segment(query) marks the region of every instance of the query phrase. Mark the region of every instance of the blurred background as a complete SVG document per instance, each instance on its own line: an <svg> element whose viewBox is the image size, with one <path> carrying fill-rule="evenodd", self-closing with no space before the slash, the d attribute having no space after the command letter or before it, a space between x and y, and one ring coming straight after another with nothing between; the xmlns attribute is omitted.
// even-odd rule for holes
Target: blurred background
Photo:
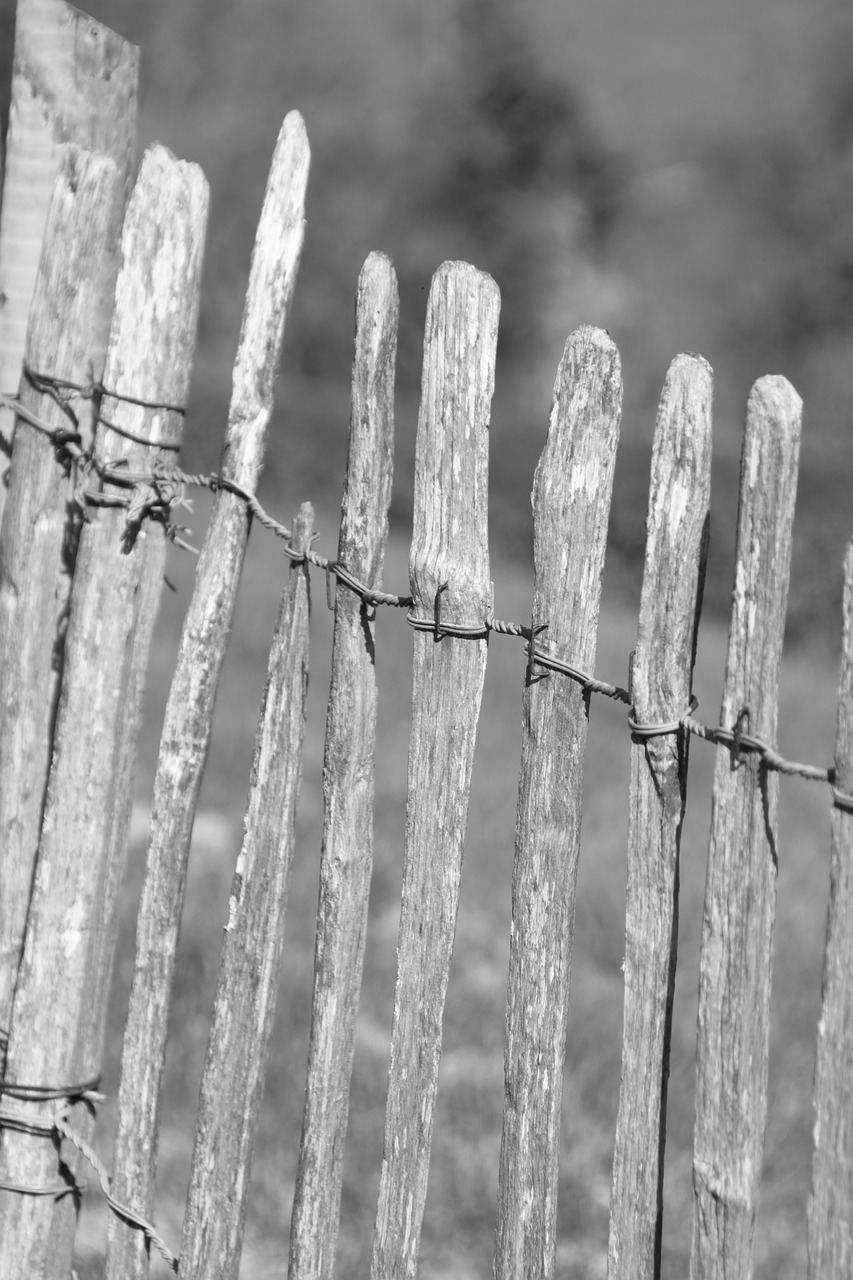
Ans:
<svg viewBox="0 0 853 1280"><path fill-rule="evenodd" d="M503 297L491 450L491 530L497 613L529 615L532 547L529 489L546 433L553 379L567 333L582 321L607 327L622 351L625 397L608 551L598 671L622 684L639 602L651 444L657 401L669 362L680 350L702 353L716 371L712 533L697 681L706 721L717 715L732 574L741 430L748 387L763 373L785 373L806 400L779 743L788 754L826 764L832 752L843 546L850 535L853 462L853 9L837 0L410 0L89 0L82 7L142 47L140 150L155 138L203 167L213 192L197 354L184 457L189 470L215 469L224 429L251 247L275 137L290 107L304 113L312 150L305 247L286 339L282 380L260 497L284 520L304 497L314 501L323 552L333 553L347 443L354 289L364 257L377 248L393 257L402 287L395 488L388 588L404 591L424 313L430 277L445 258L466 258L495 276ZM424 1277L489 1275L502 1087L501 1047L522 661L496 642L490 659L453 980L421 1270ZM567 1076L559 1276L603 1277L612 1134L619 1080L627 767L624 721L595 704L591 731ZM192 1117L219 948L213 922L223 922L282 564L278 550L254 534L196 834L161 1154L161 1222L175 1241L192 1136ZM793 855L780 866L771 1102L756 1274L770 1278L804 1275L804 1215L810 1168L811 1082L825 911L828 825L823 794L794 780L783 784L782 823ZM407 631L388 624L384 673L375 878L345 1180L339 1275L366 1275L381 1142L404 818L409 646ZM301 1114L321 810L322 725L330 623L319 600L305 776L281 1004L247 1234L245 1279L281 1273ZM668 1147L664 1276L687 1274L696 970L713 753L701 743L692 752ZM193 564L178 557L170 571L179 591L165 599L154 661L109 1062L116 1072L158 727ZM79 1274L98 1275L103 1223L84 1215ZM2 0L0 20L4 128L15 5Z"/></svg>
<svg viewBox="0 0 853 1280"><path fill-rule="evenodd" d="M312 148L307 237L283 364L287 390L272 439L265 483L290 507L309 495L331 540L346 449L353 294L359 268L371 248L386 250L397 266L402 294L396 515L408 518L423 318L430 276L444 258L465 258L495 275L503 300L491 462L494 553L530 560L529 490L545 432L556 365L568 331L582 321L607 327L622 350L625 405L611 532L609 572L631 601L638 599L650 444L657 399L670 358L684 350L702 353L716 370L714 514L707 608L726 611L730 587L740 434L748 386L766 372L787 374L806 402L789 628L794 638L837 631L841 552L850 531L853 273L853 76L853 15L844 0L723 0L693 6L667 0L267 0L89 0L87 10L141 46L141 147L155 138L203 166L212 187L210 230L186 458L190 468L216 466L253 235L275 137L285 110L297 106L305 117ZM4 0L3 38L8 63L14 5Z"/></svg>

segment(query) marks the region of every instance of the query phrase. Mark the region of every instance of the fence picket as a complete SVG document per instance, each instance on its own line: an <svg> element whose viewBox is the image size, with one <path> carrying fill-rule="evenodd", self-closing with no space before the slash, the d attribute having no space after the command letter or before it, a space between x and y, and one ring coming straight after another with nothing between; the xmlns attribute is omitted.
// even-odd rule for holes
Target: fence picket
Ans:
<svg viewBox="0 0 853 1280"><path fill-rule="evenodd" d="M807 1226L809 1280L846 1280L853 1272L853 1098L851 1067L853 1060L853 813L834 807L832 814L830 889L823 982L823 1000L818 1026L815 1077L815 1114L812 1190L808 1205ZM835 786L843 795L853 795L853 542L845 556L842 663L839 681L837 730L835 753Z"/></svg>
<svg viewBox="0 0 853 1280"><path fill-rule="evenodd" d="M376 715L374 626L364 601L341 586L336 592L331 684L327 714L324 774L324 821L313 1001L306 1096L290 1241L289 1280L321 1280L333 1273L356 1019L362 975L372 861ZM378 589L387 537L393 468L394 392L399 294L393 265L383 254L371 254L364 266L358 284L350 437L337 561L362 582Z"/></svg>
<svg viewBox="0 0 853 1280"><path fill-rule="evenodd" d="M291 562L269 658L268 674L256 740L243 840L233 879L208 1046L200 1093L191 1178L180 1251L180 1280L236 1280L249 1190L250 1170L280 970L284 918L294 838L295 811L301 775L308 668L309 579L307 562ZM294 523L292 549L297 552L310 546L314 510L305 502Z"/></svg>
<svg viewBox="0 0 853 1280"><path fill-rule="evenodd" d="M57 172L68 143L103 152L115 162L123 185L128 183L134 160L139 50L105 26L67 4L51 0L17 0L9 117L13 124L8 131L0 214L0 290L4 299L0 312L0 393L17 395L31 301L41 253L42 239ZM107 306L102 323L96 326L88 352L96 380L102 376L113 299L105 297ZM0 433L11 436L15 419L9 410L0 406ZM0 516L6 499L3 478L9 463L0 450ZM114 255L112 242L104 252ZM113 259L113 274L119 264Z"/></svg>
<svg viewBox="0 0 853 1280"><path fill-rule="evenodd" d="M195 587L186 616L165 715L155 780L147 865L138 919L134 976L126 1023L114 1158L116 1193L146 1217L151 1214L154 1191L160 1087L163 1073L169 1002L191 834L209 744L214 704L232 621L250 521L244 500L225 489L217 494L198 566ZM236 484L254 487L260 475L286 319L301 250L309 152L303 121L295 111L286 117L277 142L253 254L221 469ZM107 1280L142 1280L147 1273L147 1252L141 1235L114 1218L109 1225Z"/></svg>
<svg viewBox="0 0 853 1280"><path fill-rule="evenodd" d="M554 1277L555 1271L557 1192L561 1102L580 830L582 777L589 699L576 682L551 674L543 677L534 666L523 696L523 744L517 820L505 1046L505 1100L500 1162L495 1280L515 1280L520 1276ZM556 379L548 437L536 473L533 492L535 571L533 626L546 625L547 647L589 671L594 665L602 573L621 405L621 376L618 352L605 332L584 325L568 338Z"/></svg>
<svg viewBox="0 0 853 1280"><path fill-rule="evenodd" d="M140 712L139 701L162 576L166 538L156 526L140 529L131 550L123 536L126 511L119 506L99 509L82 528L71 598L61 696L23 957L15 992L8 1049L7 1082L54 1087L98 1077L117 920L118 891L123 868ZM147 153L125 219L115 312L105 370L104 412L119 430L98 425L95 454L103 465L125 460L130 471L147 471L156 451L119 433L127 430L140 439L180 441L182 416L124 401L122 395L170 405L186 398L194 343L207 198L205 181L198 168L175 161L163 147ZM66 1276L69 1270L76 1214L73 1197L19 1196L0 1196L0 1232L6 1273ZM63 1178L53 1143L38 1135L4 1133L0 1156L0 1178L40 1187ZM87 1138L91 1130L91 1106L71 1091L70 1124ZM11 1102L25 1114L56 1111L56 1103L15 1101Z"/></svg>
<svg viewBox="0 0 853 1280"><path fill-rule="evenodd" d="M414 526L409 570L414 618L437 630L414 633L413 716L409 756L408 795L398 959L383 1156L372 1260L372 1280L401 1280L415 1275L426 1191L442 1033L442 1019L454 938L474 744L487 656L486 621L491 609L487 530L488 419L493 388L500 296L492 278L463 263L445 263L433 277L427 312L421 401L416 450ZM438 635L439 624L474 629L471 636Z"/></svg>
<svg viewBox="0 0 853 1280"><path fill-rule="evenodd" d="M8 1031L16 979L22 951L48 775L55 712L56 670L61 664L64 623L57 610L57 599L67 598L67 587L59 583L70 567L65 557L69 484L50 438L25 419L19 419L9 478L8 497L0 530L0 717L4 726L0 746L0 1026ZM36 282L27 343L27 362L32 369L85 384L91 341L105 342L97 327L108 320L115 286L113 241L119 234L123 202L120 175L109 158L69 147L60 169L47 223L44 249ZM52 427L73 427L57 402L23 378L20 396L24 409Z"/></svg>
<svg viewBox="0 0 853 1280"><path fill-rule="evenodd" d="M747 1279L752 1273L754 1220L760 1179L766 1112L772 941L775 912L777 776L755 755L717 747L700 960L691 1278ZM778 680L786 608L801 421L801 400L784 377L765 377L755 384L749 396L743 447L733 603L720 723L773 744L776 735Z"/></svg>
<svg viewBox="0 0 853 1280"><path fill-rule="evenodd" d="M608 1254L608 1280L656 1280L660 1270L666 1102L678 927L679 846L687 792L688 734L684 729L650 736L635 732L631 755L622 1071L614 1156ZM633 722L648 727L676 723L689 707L706 554L710 495L712 373L702 357L681 355L670 366L659 410L652 456L644 574L637 645L632 664Z"/></svg>

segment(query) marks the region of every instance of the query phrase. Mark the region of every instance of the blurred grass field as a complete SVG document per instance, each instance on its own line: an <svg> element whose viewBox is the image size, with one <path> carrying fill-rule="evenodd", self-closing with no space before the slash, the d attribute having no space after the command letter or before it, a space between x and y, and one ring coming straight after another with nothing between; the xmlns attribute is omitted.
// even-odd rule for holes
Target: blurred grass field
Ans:
<svg viewBox="0 0 853 1280"><path fill-rule="evenodd" d="M669 361L679 350L699 350L716 368L713 516L706 617L701 629L696 684L705 721L716 722L721 691L742 413L750 381L767 372L785 372L805 396L806 410L779 742L786 755L825 764L832 755L842 549L850 531L851 267L849 24L839 0L719 0L692 7L670 0L501 0L522 25L533 88L541 81L579 106L574 119L598 179L615 173L621 205L601 246L576 233L579 194L563 176L559 132L539 154L540 169L502 184L503 166L524 161L524 147L473 112L470 86L503 65L487 39L468 41L460 73L446 35L463 0L297 0L285 6L270 0L83 0L83 7L142 46L141 143L157 138L203 166L213 187L210 232L185 462L193 470L217 466L251 245L274 139L286 109L303 110L313 150L307 229L262 500L285 519L305 497L315 502L324 552L333 550L346 445L353 289L364 256L379 247L399 263L402 299L396 492L386 584L405 584L420 337L429 276L444 258L462 256L493 272L505 296L492 433L492 529L497 614L526 619L532 594L529 486L544 439L553 376L567 332L580 321L607 326L622 351L626 394L596 671L623 684L635 635L654 405ZM423 1280L490 1276L502 1099L502 1045L523 663L519 645L496 636L491 645L474 781L421 1262ZM564 1101L558 1276L578 1280L604 1276L611 1157L620 1072L628 747L623 710L599 699L592 704ZM196 828L170 1043L156 1220L176 1248L226 900L239 843L255 725L285 562L273 540L253 531ZM791 778L783 781L769 1116L756 1249L758 1280L798 1280L805 1272L805 1204L810 1179L811 1091L828 881L829 807L824 789ZM400 891L410 688L410 636L400 617L379 617L380 717L374 881L346 1160L338 1271L341 1280L367 1275L380 1163ZM242 1278L282 1275L301 1123L322 811L322 738L332 630L321 579L316 577L306 752L277 1024L255 1161ZM714 749L695 741L682 853L682 906L669 1111L663 1277L687 1275L697 970ZM155 641L104 1085L114 1099L157 738L194 562L173 556ZM95 1197L84 1208L76 1263L80 1277L99 1275L105 1216ZM463 179L473 164L489 200L482 221ZM0 47L10 51L12 2L0 8ZM112 1103L105 1108L98 1149L109 1161ZM208 506L200 498L192 523L200 539Z"/></svg>

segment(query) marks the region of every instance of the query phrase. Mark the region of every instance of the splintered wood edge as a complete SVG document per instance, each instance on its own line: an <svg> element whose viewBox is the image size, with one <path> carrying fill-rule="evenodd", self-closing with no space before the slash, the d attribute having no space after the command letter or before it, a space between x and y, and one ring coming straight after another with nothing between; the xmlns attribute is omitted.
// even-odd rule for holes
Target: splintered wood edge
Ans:
<svg viewBox="0 0 853 1280"><path fill-rule="evenodd" d="M621 416L622 381L619 353L606 331L583 325L567 338L554 388L548 437L535 472L533 494L535 575L534 624L549 623L542 637L543 648L552 647L585 669L593 664L612 482Z"/></svg>
<svg viewBox="0 0 853 1280"><path fill-rule="evenodd" d="M743 709L749 709L750 720L744 731L772 744L776 734L778 681L789 580L793 521L802 416L802 400L786 378L772 375L756 381L749 395L741 463L741 481L737 533L736 566L721 718L721 723L731 729Z"/></svg>
<svg viewBox="0 0 853 1280"><path fill-rule="evenodd" d="M289 1278L299 1280L331 1273L337 1237L355 1027L362 973L372 860L377 688L370 632L359 598L340 585L337 589L332 668L324 754L324 822L309 1064L299 1161L291 1222ZM395 361L398 319L398 289L393 265L383 254L370 254L358 281L350 434L338 555L342 563L369 586L378 587L387 534L393 463Z"/></svg>
<svg viewBox="0 0 853 1280"><path fill-rule="evenodd" d="M303 118L294 110L285 117L276 144L252 256L243 320L233 375L233 386L222 468L237 483L251 487L256 483L263 460L267 428L272 410L275 384L278 374L286 320L295 283L304 236L304 208L310 161L310 150Z"/></svg>
<svg viewBox="0 0 853 1280"><path fill-rule="evenodd" d="M357 316L352 379L351 426L344 493L342 498L339 556L346 568L378 590L388 526L388 512L393 474L394 422L394 394L399 304L399 293L394 265L385 254L371 252L360 272L357 291ZM370 534L379 513L380 527L379 537ZM378 486L378 495L373 499L373 486Z"/></svg>
<svg viewBox="0 0 853 1280"><path fill-rule="evenodd" d="M155 441L180 442L184 417L164 408L153 410L120 398L126 396L184 406L188 393L197 324L201 272L210 192L202 170L196 165L176 159L167 148L156 144L145 152L126 213L122 237L122 261L116 285L115 305L103 385L119 397L104 396L103 415L124 429ZM148 450L103 426L98 431L98 458L103 462L125 459L130 470L141 469ZM180 306L174 305L175 278L185 281ZM173 212L167 220L160 215L165 205ZM149 353L148 360L139 360L141 350Z"/></svg>
<svg viewBox="0 0 853 1280"><path fill-rule="evenodd" d="M633 703L639 723L664 723L687 712L702 584L710 500L713 376L710 366L701 356L679 355L670 365L660 404L653 446L644 571L637 644L633 670Z"/></svg>
<svg viewBox="0 0 853 1280"><path fill-rule="evenodd" d="M107 244L120 225L122 198L121 176L114 162L106 156L69 144L60 165L47 218L41 258L34 289L25 346L28 361L39 373L80 382L85 381L91 348L91 316L104 315L107 328L110 314L103 299L108 294L111 308L114 289L113 272L102 265L111 255ZM63 312L61 325L57 327L59 306Z"/></svg>
<svg viewBox="0 0 853 1280"><path fill-rule="evenodd" d="M483 625L491 610L488 540L488 428L493 390L500 293L492 278L466 263L445 262L433 276L427 311L420 411L416 447L413 536L410 559L410 585L415 616L431 619L439 587L448 583L441 596L441 615L449 622L465 626Z"/></svg>
<svg viewBox="0 0 853 1280"><path fill-rule="evenodd" d="M807 1210L808 1273L810 1280L847 1280L850 1260L849 1208L853 1187L853 1129L845 1119L851 1112L853 1086L849 1071L853 1041L853 814L834 808L832 818L830 888L823 976L823 994L817 1033L814 1094L815 1120L812 1166L812 1187ZM844 564L843 629L835 750L835 785L845 796L853 793L853 541L846 548Z"/></svg>
<svg viewBox="0 0 853 1280"><path fill-rule="evenodd" d="M243 839L232 884L199 1102L190 1184L180 1250L180 1275L187 1280L203 1280L212 1275L237 1280L249 1189L246 1172L251 1163L280 974L288 884L292 862L296 804L301 780L308 659L309 596L307 563L290 564L269 657L267 678L256 736ZM313 521L312 504L303 502L293 524L297 545L308 545Z"/></svg>

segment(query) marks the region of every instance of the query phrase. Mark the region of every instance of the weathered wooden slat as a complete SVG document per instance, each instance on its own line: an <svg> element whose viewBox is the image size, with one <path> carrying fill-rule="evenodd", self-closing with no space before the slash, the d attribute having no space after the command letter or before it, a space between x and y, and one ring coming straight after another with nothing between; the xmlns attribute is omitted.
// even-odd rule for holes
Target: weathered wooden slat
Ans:
<svg viewBox="0 0 853 1280"><path fill-rule="evenodd" d="M306 1097L290 1241L290 1280L320 1280L333 1274L355 1029L362 974L372 862L376 719L375 628L369 611L355 594L339 586L336 597L331 686L327 713L324 776L324 822L313 1002ZM366 260L358 285L349 449L337 560L361 582L379 588L386 541L393 468L394 392L399 293L393 266L383 254L373 254Z"/></svg>
<svg viewBox="0 0 853 1280"><path fill-rule="evenodd" d="M718 746L700 958L696 1106L693 1171L694 1195L691 1270L693 1280L746 1280L752 1274L753 1236L765 1130L771 973L777 861L776 818L779 779L755 757ZM773 744L776 736L778 683L787 596L801 421L801 400L785 378L770 376L757 381L749 396L742 457L735 577L721 723Z"/></svg>
<svg viewBox="0 0 853 1280"><path fill-rule="evenodd" d="M815 1115L812 1190L808 1205L807 1226L809 1280L846 1280L853 1272L853 1073L853 846L853 813L834 807L832 815L832 832L829 905L823 980L823 999L818 1027L815 1078ZM839 681L838 714L835 754L835 787L845 796L853 795L853 543L849 544L845 558L842 661Z"/></svg>
<svg viewBox="0 0 853 1280"><path fill-rule="evenodd" d="M233 880L211 1028L201 1088L190 1187L180 1250L181 1280L237 1280L248 1195L251 1162L278 986L289 875L292 861L296 806L301 774L308 664L309 578L307 562L290 564L270 654L267 681L256 741L244 834ZM314 512L306 502L293 525L293 550L309 548Z"/></svg>
<svg viewBox="0 0 853 1280"><path fill-rule="evenodd" d="M56 1087L98 1077L117 919L117 904L131 801L132 768L139 728L138 696L147 657L165 555L165 536L159 527L141 528L131 550L124 536L124 509L99 508L82 528L71 600L61 697L24 952L14 998L7 1063L7 1082ZM116 396L105 396L102 408L107 419L141 439L179 441L183 422L180 414L148 409L119 398L127 395L162 404L181 404L187 396L195 334L207 201L207 187L199 168L176 161L163 147L147 153L127 213L105 380ZM25 1196L0 1192L0 1226L5 1274L68 1275L75 1220L74 1197ZM55 1147L43 1137L3 1131L0 1141L0 1178L41 1187L63 1179ZM174 456L132 441L102 424L96 433L96 457L105 465L124 459L130 471L148 471L156 458ZM50 1113L58 1104L17 1102L13 1096L8 1106L26 1115ZM69 1119L86 1137L91 1126L88 1106L78 1102Z"/></svg>
<svg viewBox="0 0 853 1280"><path fill-rule="evenodd" d="M442 1033L442 1019L454 938L474 744L487 656L485 621L491 609L487 529L488 427L499 313L499 292L492 279L464 263L444 263L433 278L428 305L416 457L413 541L409 563L414 618L432 621L438 600L441 622L484 629L479 638L414 634L413 719L410 744L403 886L384 1149L372 1261L372 1280L401 1280L415 1275L426 1191Z"/></svg>
<svg viewBox="0 0 853 1280"><path fill-rule="evenodd" d="M663 1158L678 925L679 846L686 801L688 737L684 729L656 736L634 735L631 756L622 1074L613 1166L608 1255L608 1280L652 1280L659 1275L663 1200ZM653 445L644 573L637 644L632 665L633 720L642 727L676 723L689 708L705 562L709 514L713 383L711 369L701 357L681 355L672 362L664 388Z"/></svg>
<svg viewBox="0 0 853 1280"><path fill-rule="evenodd" d="M18 425L0 536L0 809L0 1024L8 1029L15 983L22 950L49 769L54 713L54 668L60 662L65 620L57 615L57 598L67 596L67 586L61 586L70 484L48 436L23 420ZM37 278L27 342L27 359L32 368L55 377L85 383L92 344L106 341L97 331L112 305L115 285L113 244L120 232L123 198L121 175L109 158L69 146L63 158L47 223L44 251ZM40 394L24 379L20 392L24 407L53 428L73 425L49 394Z"/></svg>
<svg viewBox="0 0 853 1280"><path fill-rule="evenodd" d="M100 151L114 160L123 184L128 184L134 159L139 50L97 21L60 0L18 0L9 116L0 217L0 392L17 395L29 315L49 205L62 156L69 143ZM104 295L106 311L92 334L88 354L97 380L102 374L111 313L111 297ZM0 431L9 436L15 423L11 413L0 406ZM5 501L3 477L9 462L0 451L0 515ZM114 244L104 248L112 261L113 277L118 267Z"/></svg>
<svg viewBox="0 0 853 1280"><path fill-rule="evenodd" d="M534 670L523 696L523 743L517 818L505 1049L505 1099L500 1163L495 1265L495 1280L514 1280L521 1276L555 1276L557 1194L561 1101L580 834L583 764L589 701L578 684L557 674L543 677ZM621 377L618 351L604 331L582 326L568 339L557 375L547 441L536 471L533 494L535 554L534 625L549 624L537 644L589 671L594 665L603 564L621 405Z"/></svg>
<svg viewBox="0 0 853 1280"><path fill-rule="evenodd" d="M138 916L135 966L125 1034L113 1165L116 1194L145 1216L152 1211L156 1162L160 1086L164 1064L168 1012L191 833L209 745L214 704L232 621L250 522L245 502L229 491L218 492L198 565L195 587L186 615L164 721L155 781L147 866ZM286 117L277 142L255 244L234 377L230 413L221 466L224 475L239 484L254 489L261 472L286 319L302 247L309 150L303 120L295 111ZM147 1274L146 1252L140 1235L114 1220L109 1227L107 1273L109 1280L139 1280Z"/></svg>

